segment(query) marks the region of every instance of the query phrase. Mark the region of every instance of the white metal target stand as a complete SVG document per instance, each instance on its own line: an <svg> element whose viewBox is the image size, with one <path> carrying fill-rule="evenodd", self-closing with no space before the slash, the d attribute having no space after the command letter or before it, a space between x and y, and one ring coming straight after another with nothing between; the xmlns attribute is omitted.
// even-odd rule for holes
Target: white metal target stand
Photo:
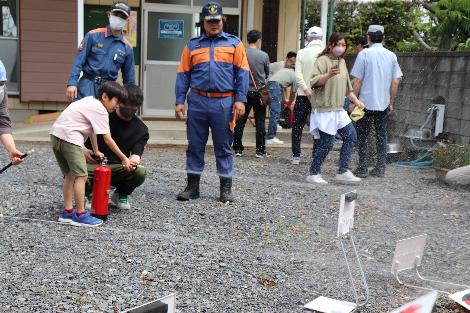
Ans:
<svg viewBox="0 0 470 313"><path fill-rule="evenodd" d="M351 231L353 227L355 202L357 198L356 190L342 195L341 194L341 199L339 211L337 236L343 253L351 285L351 290L356 303L337 300L321 296L303 306L308 309L326 313L334 312L337 313L345 313L356 312L369 301L369 289L354 240L354 237ZM363 286L364 294L360 297L351 269L354 262L356 263L361 276L361 283ZM355 255L351 263L349 259L345 247L347 238L348 236Z"/></svg>
<svg viewBox="0 0 470 313"><path fill-rule="evenodd" d="M423 234L418 236L413 237L397 241L392 263L391 273L392 273L400 284L405 286L423 290L434 290L449 295L450 292L443 290L423 287L405 283L400 279L399 274L404 271L411 269L415 271L417 278L423 281L438 284L457 287L462 287L470 290L470 286L430 279L422 276L419 271L419 267L423 258L425 243L426 245L427 234Z"/></svg>

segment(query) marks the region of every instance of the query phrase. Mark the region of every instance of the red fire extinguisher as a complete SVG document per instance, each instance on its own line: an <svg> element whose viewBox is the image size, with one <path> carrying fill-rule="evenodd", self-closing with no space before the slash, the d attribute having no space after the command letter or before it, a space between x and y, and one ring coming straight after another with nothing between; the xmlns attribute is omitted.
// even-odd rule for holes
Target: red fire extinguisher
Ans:
<svg viewBox="0 0 470 313"><path fill-rule="evenodd" d="M294 117L294 113L293 106L291 109L291 103L288 103L290 102L284 100L283 103L284 108L290 109L289 110L289 128L292 128L295 116Z"/></svg>
<svg viewBox="0 0 470 313"><path fill-rule="evenodd" d="M112 172L109 166L106 166L107 162L107 158L104 158L100 166L97 166L94 171L93 185L92 198L91 212L93 216L102 220L106 220L109 214L108 205L109 196L111 179L111 174Z"/></svg>

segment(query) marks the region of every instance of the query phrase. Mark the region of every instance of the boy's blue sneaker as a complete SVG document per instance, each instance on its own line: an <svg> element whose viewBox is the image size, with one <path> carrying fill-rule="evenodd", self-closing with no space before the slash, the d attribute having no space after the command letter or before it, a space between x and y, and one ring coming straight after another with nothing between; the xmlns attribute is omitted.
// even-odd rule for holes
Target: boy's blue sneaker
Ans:
<svg viewBox="0 0 470 313"><path fill-rule="evenodd" d="M76 213L75 209L70 212L68 212L64 209L62 209L62 211L58 219L59 222L66 223L71 223L74 215L76 215Z"/></svg>
<svg viewBox="0 0 470 313"><path fill-rule="evenodd" d="M74 213L73 215L71 224L75 226L94 227L100 226L103 222L103 221L90 215L89 211L85 211L85 213L84 213L79 216L78 215Z"/></svg>

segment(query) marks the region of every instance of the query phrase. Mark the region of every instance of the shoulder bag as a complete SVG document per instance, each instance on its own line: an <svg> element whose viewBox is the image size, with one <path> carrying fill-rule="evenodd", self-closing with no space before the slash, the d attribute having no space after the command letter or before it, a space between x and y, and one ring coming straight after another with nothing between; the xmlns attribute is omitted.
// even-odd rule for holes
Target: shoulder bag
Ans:
<svg viewBox="0 0 470 313"><path fill-rule="evenodd" d="M269 90L267 85L264 85L258 86L250 69L250 75L254 86L256 90L260 96L260 104L264 106L267 106L271 104L272 100Z"/></svg>

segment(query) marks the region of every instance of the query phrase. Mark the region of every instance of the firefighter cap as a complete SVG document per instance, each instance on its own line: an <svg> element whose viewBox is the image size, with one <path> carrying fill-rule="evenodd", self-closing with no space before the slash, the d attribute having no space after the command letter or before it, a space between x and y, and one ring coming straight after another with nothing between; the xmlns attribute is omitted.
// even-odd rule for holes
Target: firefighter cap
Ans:
<svg viewBox="0 0 470 313"><path fill-rule="evenodd" d="M127 16L128 17L129 17L131 9L130 7L125 1L121 0L116 0L118 1L114 1L114 2L111 6L110 11L113 12L121 12Z"/></svg>
<svg viewBox="0 0 470 313"><path fill-rule="evenodd" d="M208 20L222 20L223 18L223 12L222 7L219 3L215 2L209 2L202 8L201 17L203 19L207 21Z"/></svg>

